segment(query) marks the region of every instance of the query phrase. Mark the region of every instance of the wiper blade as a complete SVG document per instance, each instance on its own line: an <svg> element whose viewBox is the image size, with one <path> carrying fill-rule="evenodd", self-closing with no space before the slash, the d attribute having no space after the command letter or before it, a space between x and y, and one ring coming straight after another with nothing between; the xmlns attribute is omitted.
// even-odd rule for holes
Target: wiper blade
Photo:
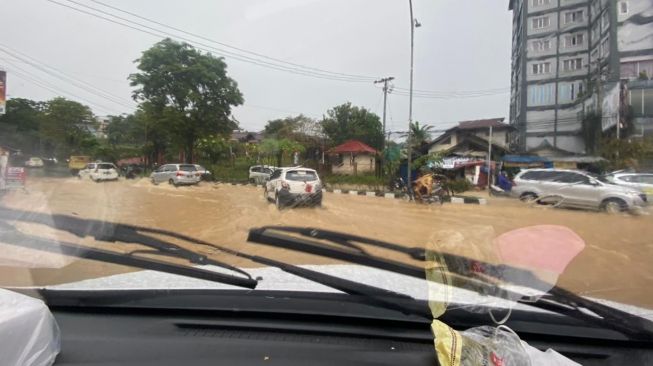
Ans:
<svg viewBox="0 0 653 366"><path fill-rule="evenodd" d="M363 237L313 228L278 226L269 226L250 230L248 240L257 243L316 255L402 274L425 280L424 268L413 266L390 259L381 258L370 254L356 243L365 244L402 253L416 260L426 261L425 248L405 247L400 245ZM505 292L518 301L535 307L565 315L616 330L635 339L653 341L653 322L621 310L610 307L582 297L561 288L549 285L537 278L532 272L506 265L495 265L451 254L438 252L438 254L448 262L458 261L466 264L467 269L478 266L488 269L487 273L502 273L511 272L520 274L516 278L522 279L524 283L515 284L548 289L548 294L534 302L530 296L523 296L507 290ZM480 286L497 286L482 277L476 276L473 281ZM454 276L469 276L470 272L464 271L464 273L450 273ZM326 241L335 245L328 244L309 239L316 239ZM589 310L591 313L586 312L581 309ZM298 237L290 234L304 236Z"/></svg>
<svg viewBox="0 0 653 366"><path fill-rule="evenodd" d="M143 253L167 256L184 259L194 264L205 265L212 265L236 272L245 277L237 276L197 269L202 272L212 273L216 274L210 277L216 282L253 289L257 286L257 281L248 273L238 268L163 240L142 234L144 232L167 235L164 230L153 230L136 226L106 222L97 220L85 219L64 215L27 212L0 207L0 220L9 221L19 221L46 225L61 230L69 232L79 237L91 236L100 241L116 241L139 244L152 249L148 250L138 250L125 254L95 249L70 243L64 243L70 255L84 258L83 251L87 251L98 260L104 260L119 264L135 263L134 254ZM13 236L6 239L21 239L11 230L6 230L3 235ZM46 249L46 242L40 240L40 249ZM136 261L141 269L148 264ZM40 238L32 236L28 236L35 240ZM161 270L161 265L153 265ZM57 244L51 240L50 244ZM148 269L159 270L154 268L144 268ZM165 262L152 261L158 263Z"/></svg>
<svg viewBox="0 0 653 366"><path fill-rule="evenodd" d="M27 243L18 237L6 236L7 241L12 241L20 246L25 246L52 252L70 255L82 258L95 259L118 264L129 265L140 268L157 270L250 288L255 288L257 281L252 279L248 273L224 263L217 262L197 253L158 239L140 234L144 232L161 235L208 247L223 253L250 260L254 262L278 268L283 271L322 285L338 290L347 294L361 297L361 301L373 306L385 308L430 319L430 313L427 304L421 304L411 297L388 290L351 281L260 256L251 255L213 244L209 242L167 230L78 218L59 214L50 215L0 208L0 220L38 223L69 232L81 237L93 236L98 240L118 241L141 244L155 249L146 253L185 258L194 263L205 264L219 263L220 267L231 269L245 274L247 278L236 277L190 267L170 265L176 268L163 267L166 263L147 259L143 259L120 253L109 252L69 243L65 243L29 236ZM130 253L133 254L145 251L139 250Z"/></svg>
<svg viewBox="0 0 653 366"><path fill-rule="evenodd" d="M99 249L51 239L25 234L3 221L0 221L0 240L3 244L80 258L99 261L121 265L173 274L248 288L256 287L256 281L236 277L192 267L173 264L152 259L135 257L127 254Z"/></svg>

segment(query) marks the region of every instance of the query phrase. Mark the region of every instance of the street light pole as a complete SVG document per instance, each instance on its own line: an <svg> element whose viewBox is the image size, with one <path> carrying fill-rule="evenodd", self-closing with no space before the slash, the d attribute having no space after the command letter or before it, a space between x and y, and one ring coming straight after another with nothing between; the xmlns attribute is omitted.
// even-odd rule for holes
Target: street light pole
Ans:
<svg viewBox="0 0 653 366"><path fill-rule="evenodd" d="M408 120L409 120L407 136L407 177L406 181L407 191L412 199L411 174L411 153L411 138L412 116L413 90L413 75L414 53L414 38L415 20L413 14L412 0L409 0L410 20L411 27L410 38L410 65L409 94L409 113Z"/></svg>

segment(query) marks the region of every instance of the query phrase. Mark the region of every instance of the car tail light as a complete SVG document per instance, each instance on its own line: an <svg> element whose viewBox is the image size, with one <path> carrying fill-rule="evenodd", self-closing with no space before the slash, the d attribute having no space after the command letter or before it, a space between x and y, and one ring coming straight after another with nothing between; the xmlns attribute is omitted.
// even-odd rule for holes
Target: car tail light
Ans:
<svg viewBox="0 0 653 366"><path fill-rule="evenodd" d="M281 181L281 187L284 189L290 189L290 184L289 186L288 182L284 181Z"/></svg>
<svg viewBox="0 0 653 366"><path fill-rule="evenodd" d="M177 177L180 177L186 175L180 171L179 170L176 174Z"/></svg>
<svg viewBox="0 0 653 366"><path fill-rule="evenodd" d="M306 184L305 188L305 192L310 193L312 192L313 186L310 184Z"/></svg>

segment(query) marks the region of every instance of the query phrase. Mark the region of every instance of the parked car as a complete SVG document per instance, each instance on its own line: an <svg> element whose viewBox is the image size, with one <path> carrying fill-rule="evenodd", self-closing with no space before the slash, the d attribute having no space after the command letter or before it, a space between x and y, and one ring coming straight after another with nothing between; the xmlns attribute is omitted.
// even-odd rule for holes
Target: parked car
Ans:
<svg viewBox="0 0 653 366"><path fill-rule="evenodd" d="M273 166L263 165L254 165L249 168L249 181L252 183L262 183L269 179L271 175L277 168Z"/></svg>
<svg viewBox="0 0 653 366"><path fill-rule="evenodd" d="M530 169L520 172L515 176L512 191L512 195L523 200L541 199L541 203L554 203L562 207L602 210L612 213L622 211L636 210L646 205L647 199L646 195L634 189L618 186L601 180L596 176L586 172L570 170L554 169Z"/></svg>
<svg viewBox="0 0 653 366"><path fill-rule="evenodd" d="M210 180L211 176L212 173L204 167L203 166L198 164L194 164L198 173L200 174L200 178L203 180Z"/></svg>
<svg viewBox="0 0 653 366"><path fill-rule="evenodd" d="M653 173L612 173L605 176L605 180L613 184L636 189L647 195L647 198L649 202L653 200Z"/></svg>
<svg viewBox="0 0 653 366"><path fill-rule="evenodd" d="M31 157L24 163L25 167L35 168L39 168L44 166L44 163L42 159L38 157Z"/></svg>
<svg viewBox="0 0 653 366"><path fill-rule="evenodd" d="M90 163L91 158L88 156L70 156L69 160L68 161L68 166L70 171L73 176L78 175L78 172L86 167L87 164Z"/></svg>
<svg viewBox="0 0 653 366"><path fill-rule="evenodd" d="M201 175L193 164L165 164L156 169L150 176L152 183L155 185L162 182L167 182L175 186L184 185L194 185L199 183Z"/></svg>
<svg viewBox="0 0 653 366"><path fill-rule="evenodd" d="M290 206L306 205L321 206L322 202L322 184L316 170L305 168L292 168L280 168L275 170L271 175L264 188L264 197L269 201L274 201L278 209L281 209Z"/></svg>

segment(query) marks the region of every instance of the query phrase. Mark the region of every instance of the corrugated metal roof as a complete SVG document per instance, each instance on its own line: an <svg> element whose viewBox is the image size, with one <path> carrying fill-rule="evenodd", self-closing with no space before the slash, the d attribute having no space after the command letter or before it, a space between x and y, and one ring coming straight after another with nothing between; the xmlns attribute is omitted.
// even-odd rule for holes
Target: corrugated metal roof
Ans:
<svg viewBox="0 0 653 366"><path fill-rule="evenodd" d="M502 128L506 128L511 127L507 124L503 123L505 118L494 118L490 119L485 119L465 121L459 122L458 127L460 129L470 129L489 128L490 126L495 127Z"/></svg>

